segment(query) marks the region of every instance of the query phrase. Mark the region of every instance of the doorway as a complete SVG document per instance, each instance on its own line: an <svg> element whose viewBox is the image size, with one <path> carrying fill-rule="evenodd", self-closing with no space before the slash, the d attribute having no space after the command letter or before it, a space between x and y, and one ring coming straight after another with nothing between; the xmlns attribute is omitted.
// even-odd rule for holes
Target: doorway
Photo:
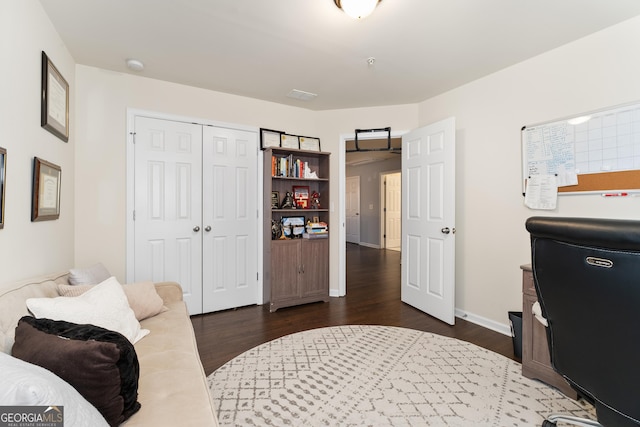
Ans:
<svg viewBox="0 0 640 427"><path fill-rule="evenodd" d="M347 250L352 258L358 252L357 248L370 248L382 253L386 251L383 228L380 223L384 217L381 213L385 196L381 195L380 182L382 173L399 173L401 157L400 146L403 131L391 131L391 137L393 150L380 149L381 145L386 145L388 132L372 132L365 135L359 134L359 147L362 151L347 154L347 150L353 151L355 134L341 135L341 148L339 152L340 180L343 186L340 197L341 205L346 208L341 213L340 245L339 262L339 271L344 272L339 279L339 292L336 296L345 296L347 287L346 276L348 259ZM347 204L347 183L352 176L358 176L360 181L360 241L358 245L346 243L351 241L347 236L348 223ZM401 244L397 243L397 251L393 251L394 256L398 257ZM371 145L372 151L366 150ZM348 170L350 177L346 177Z"/></svg>

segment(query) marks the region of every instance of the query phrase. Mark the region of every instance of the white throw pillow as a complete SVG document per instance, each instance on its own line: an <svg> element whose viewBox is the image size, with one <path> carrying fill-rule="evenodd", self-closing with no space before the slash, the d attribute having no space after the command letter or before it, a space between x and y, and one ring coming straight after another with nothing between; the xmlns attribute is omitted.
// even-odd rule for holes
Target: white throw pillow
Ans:
<svg viewBox="0 0 640 427"><path fill-rule="evenodd" d="M142 329L133 311L130 307L126 296L120 284L115 277L111 277L78 297L30 298L26 301L27 307L36 318L46 318L54 320L60 320L80 324L90 324L121 333L133 344L148 334L150 330Z"/></svg>
<svg viewBox="0 0 640 427"><path fill-rule="evenodd" d="M88 426L108 426L106 421L93 405L89 403L70 385L51 372L41 367L23 361L4 353L0 352L0 370L2 374L2 381L0 381L0 405L5 406L64 406L64 425L81 427Z"/></svg>
<svg viewBox="0 0 640 427"><path fill-rule="evenodd" d="M90 267L82 269L70 269L68 281L72 285L96 285L106 280L112 276L107 269L100 263L98 263Z"/></svg>

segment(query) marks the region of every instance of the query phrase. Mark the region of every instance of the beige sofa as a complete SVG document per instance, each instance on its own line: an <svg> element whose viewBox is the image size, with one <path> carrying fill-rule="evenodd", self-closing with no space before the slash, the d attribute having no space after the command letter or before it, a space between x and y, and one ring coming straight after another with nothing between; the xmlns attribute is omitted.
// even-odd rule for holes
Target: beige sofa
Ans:
<svg viewBox="0 0 640 427"><path fill-rule="evenodd" d="M155 283L157 291L168 310L140 322L142 328L150 330L149 334L134 345L140 366L140 373L138 389L138 400L141 404L141 409L122 425L128 426L171 426L182 425L205 426L218 426L217 416L209 392L206 377L202 367L191 322L182 295L182 290L179 284L171 282ZM55 297L59 296L57 284L67 284L68 273L60 273L0 286L0 351L10 354L14 341L14 332L18 321L21 317L29 314L26 305L26 298ZM64 408L68 411L73 408Z"/></svg>

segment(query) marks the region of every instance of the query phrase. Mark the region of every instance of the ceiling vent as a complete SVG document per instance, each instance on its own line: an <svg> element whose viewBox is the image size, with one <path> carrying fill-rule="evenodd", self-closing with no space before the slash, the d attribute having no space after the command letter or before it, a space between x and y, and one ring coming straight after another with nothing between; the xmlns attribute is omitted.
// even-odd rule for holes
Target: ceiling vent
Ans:
<svg viewBox="0 0 640 427"><path fill-rule="evenodd" d="M317 94L304 91L295 89L292 89L287 95L287 97L304 101L309 101L314 99L318 96Z"/></svg>

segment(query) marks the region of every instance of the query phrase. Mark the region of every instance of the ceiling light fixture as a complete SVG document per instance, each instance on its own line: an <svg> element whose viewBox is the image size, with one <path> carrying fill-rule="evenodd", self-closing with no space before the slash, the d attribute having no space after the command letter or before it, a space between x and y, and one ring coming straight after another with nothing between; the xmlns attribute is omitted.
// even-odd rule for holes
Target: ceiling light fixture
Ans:
<svg viewBox="0 0 640 427"><path fill-rule="evenodd" d="M342 9L347 15L355 19L362 19L366 17L372 13L378 4L382 0L334 0L334 2L338 8Z"/></svg>
<svg viewBox="0 0 640 427"><path fill-rule="evenodd" d="M139 72L143 70L144 69L144 65L141 61L134 59L127 59L126 62L127 67L132 70L135 71Z"/></svg>

